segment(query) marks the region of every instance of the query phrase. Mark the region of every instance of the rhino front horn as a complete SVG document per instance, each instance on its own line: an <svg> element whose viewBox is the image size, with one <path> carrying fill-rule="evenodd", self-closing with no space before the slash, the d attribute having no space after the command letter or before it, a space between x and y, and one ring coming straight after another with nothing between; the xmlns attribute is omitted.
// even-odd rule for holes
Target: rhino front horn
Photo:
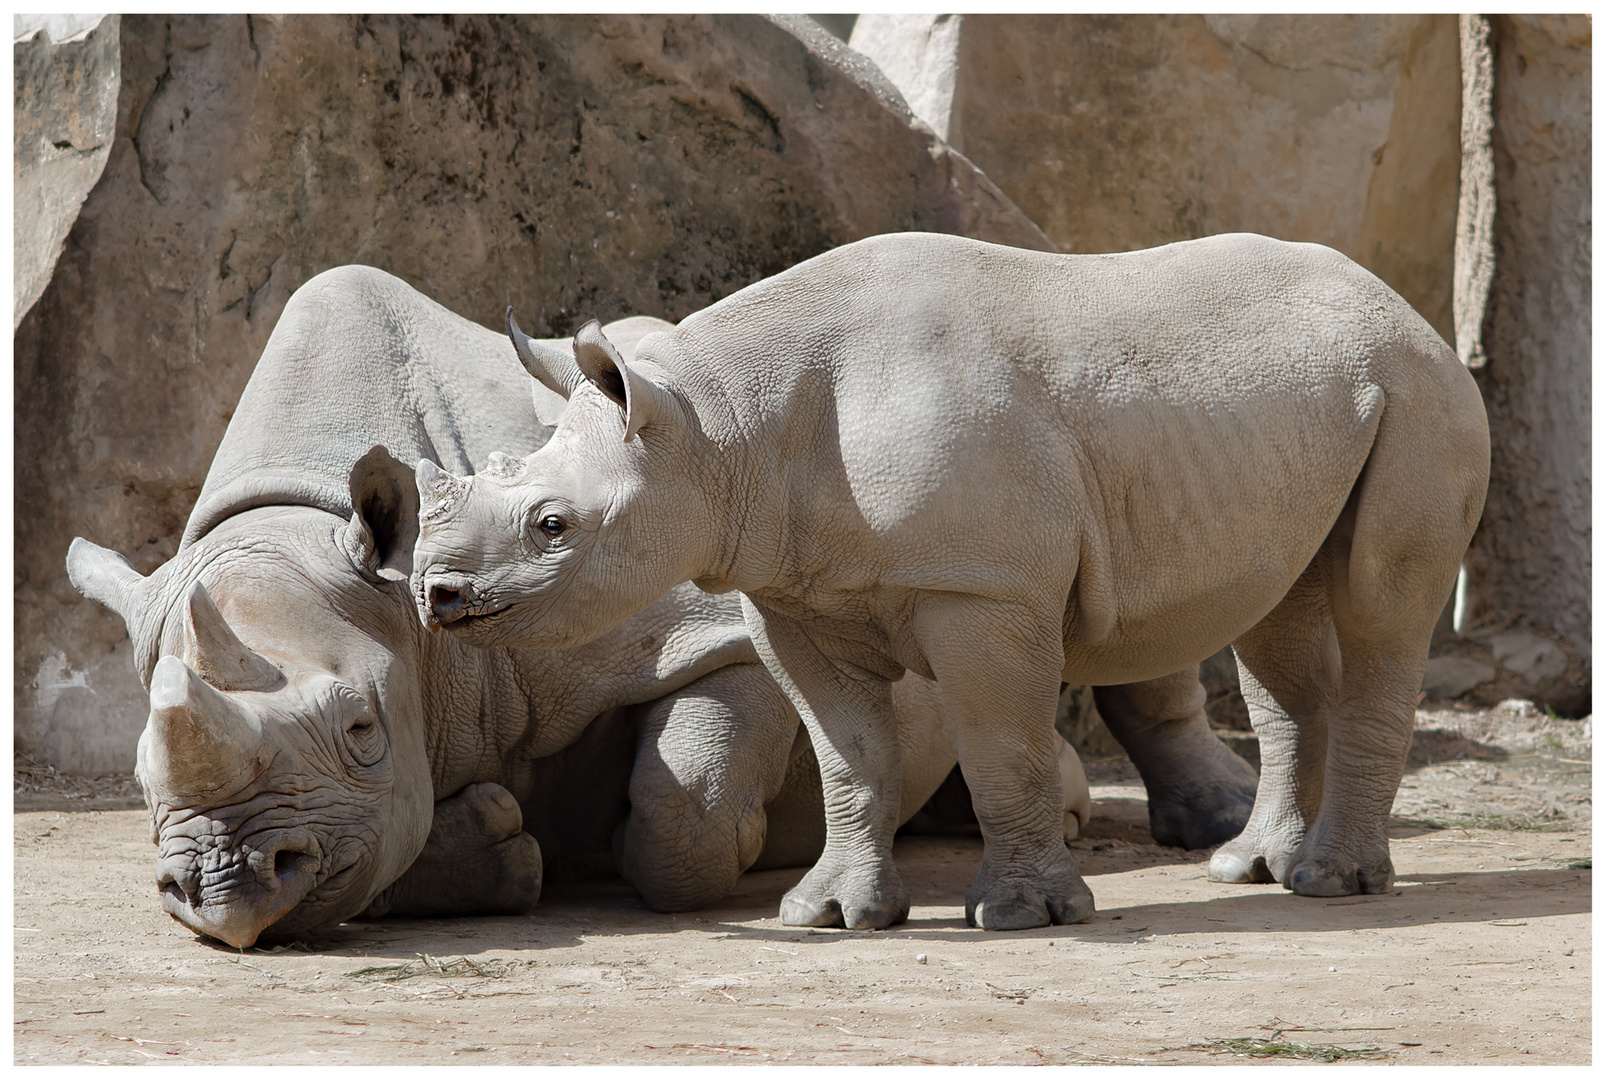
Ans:
<svg viewBox="0 0 1606 1080"><path fill-rule="evenodd" d="M421 459L416 466L416 483L421 502L419 518L421 523L448 512L462 495L466 493L468 485L466 481L440 469L436 464L428 459Z"/></svg>
<svg viewBox="0 0 1606 1080"><path fill-rule="evenodd" d="M138 773L142 784L162 802L172 806L198 806L240 790L264 769L272 757L258 721L201 678L179 658L169 654L158 661L151 680L149 721L138 745Z"/></svg>
<svg viewBox="0 0 1606 1080"><path fill-rule="evenodd" d="M211 599L201 582L197 581L191 587L186 597L185 624L186 647L184 660L187 666L212 686L224 691L266 691L276 689L284 683L284 677L277 667L241 642Z"/></svg>

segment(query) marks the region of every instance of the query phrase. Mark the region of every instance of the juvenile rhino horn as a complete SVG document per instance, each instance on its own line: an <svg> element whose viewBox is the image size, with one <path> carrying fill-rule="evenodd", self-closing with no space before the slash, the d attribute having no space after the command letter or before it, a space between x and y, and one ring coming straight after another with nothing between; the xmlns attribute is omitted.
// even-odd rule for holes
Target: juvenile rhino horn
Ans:
<svg viewBox="0 0 1606 1080"><path fill-rule="evenodd" d="M450 510L455 502L467 492L468 482L441 469L429 459L421 459L416 466L416 483L421 502L419 517L421 523Z"/></svg>
<svg viewBox="0 0 1606 1080"><path fill-rule="evenodd" d="M271 755L258 720L202 679L178 657L167 654L157 664L151 681L149 721L138 745L138 770L141 783L167 805L187 806L200 805L239 790L264 768Z"/></svg>
<svg viewBox="0 0 1606 1080"><path fill-rule="evenodd" d="M273 664L240 641L213 602L202 583L197 581L191 587L186 597L185 626L185 664L212 686L224 691L273 690L284 683L283 675Z"/></svg>

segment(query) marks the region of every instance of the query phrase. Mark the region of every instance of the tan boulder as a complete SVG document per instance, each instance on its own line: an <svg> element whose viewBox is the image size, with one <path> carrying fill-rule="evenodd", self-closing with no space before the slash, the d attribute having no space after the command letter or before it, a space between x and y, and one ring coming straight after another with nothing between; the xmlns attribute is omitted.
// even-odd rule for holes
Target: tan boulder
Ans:
<svg viewBox="0 0 1606 1080"><path fill-rule="evenodd" d="M1455 16L1114 16L1068 15L866 16L854 28L852 44L883 64L911 102L940 102L943 79L951 81L949 116L921 115L983 169L1067 252L1123 251L1222 232L1247 231L1334 246L1380 275L1448 336L1451 329L1451 283L1459 154L1458 38Z"/></svg>
<svg viewBox="0 0 1606 1080"><path fill-rule="evenodd" d="M119 16L18 16L14 44L14 328L43 291L81 205L100 176L110 152L120 78Z"/></svg>

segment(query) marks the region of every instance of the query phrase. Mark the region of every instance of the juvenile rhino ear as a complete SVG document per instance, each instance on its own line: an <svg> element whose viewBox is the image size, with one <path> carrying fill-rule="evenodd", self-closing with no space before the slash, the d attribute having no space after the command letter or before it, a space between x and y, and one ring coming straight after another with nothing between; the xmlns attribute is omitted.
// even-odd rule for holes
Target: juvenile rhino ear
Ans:
<svg viewBox="0 0 1606 1080"><path fill-rule="evenodd" d="M513 316L513 309L510 305L504 314L508 332L520 362L530 374L544 386L566 401L583 380L583 376L572 358L561 350L546 343L528 338L518 326ZM537 406L539 412L541 398L537 396Z"/></svg>
<svg viewBox="0 0 1606 1080"><path fill-rule="evenodd" d="M70 546L66 561L69 577L76 589L85 597L103 604L121 616L131 631L149 604L149 580L138 573L123 555L76 537Z"/></svg>
<svg viewBox="0 0 1606 1080"><path fill-rule="evenodd" d="M678 408L671 394L625 359L604 334L599 321L591 320L575 334L574 349L577 366L585 377L624 410L626 418L624 441L630 442L644 425L674 416Z"/></svg>
<svg viewBox="0 0 1606 1080"><path fill-rule="evenodd" d="M418 534L419 497L413 470L394 457L384 446L376 445L353 465L349 478L350 495L353 514L346 530L345 545L354 562L373 578L391 581L407 581L411 573L413 548Z"/></svg>

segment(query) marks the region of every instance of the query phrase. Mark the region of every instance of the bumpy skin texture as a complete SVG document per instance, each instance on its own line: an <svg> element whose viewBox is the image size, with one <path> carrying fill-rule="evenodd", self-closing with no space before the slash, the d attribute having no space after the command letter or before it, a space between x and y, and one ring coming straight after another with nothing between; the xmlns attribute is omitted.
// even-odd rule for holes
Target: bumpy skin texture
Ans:
<svg viewBox="0 0 1606 1080"><path fill-rule="evenodd" d="M240 402L175 558L144 579L117 554L77 540L67 561L76 586L124 615L153 704L137 767L151 809L161 903L185 926L236 946L291 937L358 914L508 914L532 907L546 869L611 870L617 865L653 906L678 911L718 900L749 865L795 865L815 858L823 842L818 773L796 714L757 660L737 600L683 587L574 652L474 647L419 627L404 583L417 521L412 469L387 452L464 470L499 447L525 453L545 439L565 402L530 383L504 338L447 312L386 273L350 266L318 276L292 298ZM955 763L941 699L912 683L900 691L910 816ZM626 346L664 322L631 318L609 326Z"/></svg>
<svg viewBox="0 0 1606 1080"><path fill-rule="evenodd" d="M950 708L987 849L966 907L982 927L1012 928L1081 918L1090 900L1061 842L1052 717L1060 680L1101 686L1119 731L1192 729L1188 669L1229 642L1237 643L1244 688L1266 755L1252 820L1212 861L1211 875L1231 881L1273 875L1302 895L1386 890L1393 876L1382 826L1404 765L1429 638L1482 507L1490 453L1479 392L1453 352L1397 294L1334 250L1234 234L1119 255L1057 256L930 234L898 234L850 244L741 291L620 356L593 325L576 334L574 361L531 347L526 365L572 397L552 440L517 467L467 484L424 468L413 586L421 617L483 643L581 643L688 578L709 590L740 589L758 651L803 717L820 760L828 828L824 856L782 905L786 922L886 926L908 910L890 851L899 797L899 757L888 681L907 671L938 680ZM1213 818L1224 800L1183 784L1165 796L1161 825L1185 832L1193 805ZM1147 777L1169 766L1158 753L1139 762Z"/></svg>

